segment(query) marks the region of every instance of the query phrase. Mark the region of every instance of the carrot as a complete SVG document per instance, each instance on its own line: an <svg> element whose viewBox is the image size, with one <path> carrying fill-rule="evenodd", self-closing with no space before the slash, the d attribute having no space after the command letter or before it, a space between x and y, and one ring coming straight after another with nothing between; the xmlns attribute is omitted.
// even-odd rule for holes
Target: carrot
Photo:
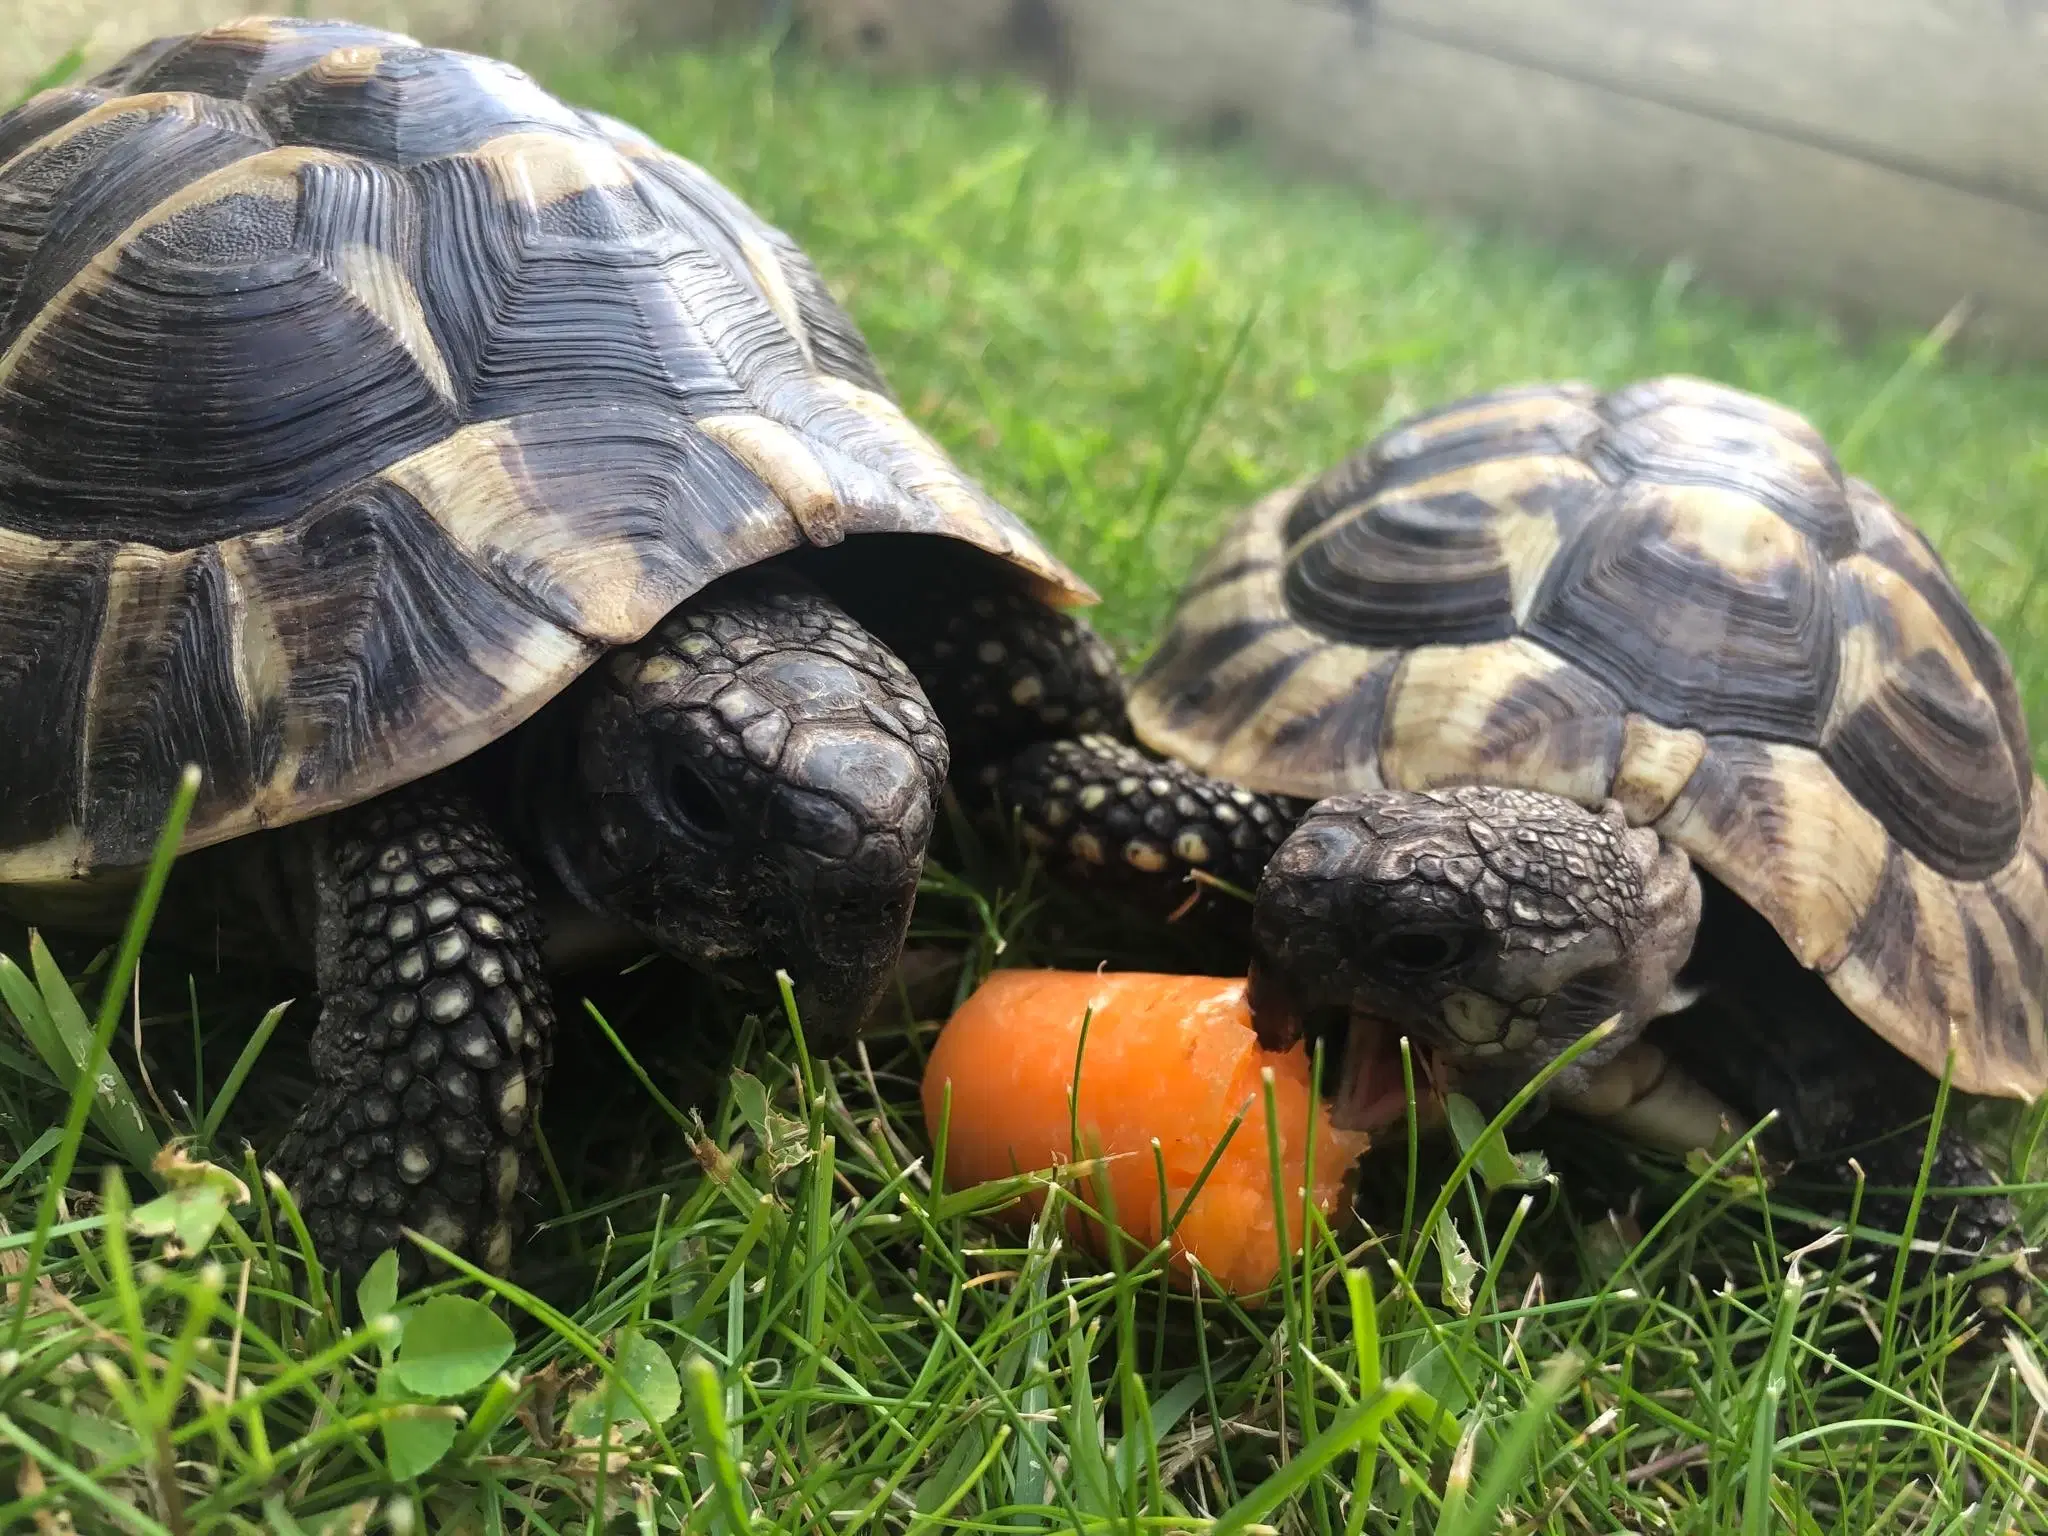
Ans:
<svg viewBox="0 0 2048 1536"><path fill-rule="evenodd" d="M1146 1248L1162 1237L1162 1198L1152 1142L1156 1136L1165 1168L1165 1210L1177 1211L1238 1112L1245 1115L1172 1235L1170 1266L1183 1281L1191 1277L1190 1256L1235 1294L1265 1290L1280 1268L1274 1209L1285 1203L1289 1245L1298 1253L1304 1237L1303 1176L1310 1129L1310 1061L1305 1047L1266 1052L1252 1031L1243 978L1003 969L992 974L946 1023L928 1064L921 1093L928 1126L936 1138L951 1084L946 1173L955 1188L1101 1156L1117 1225ZM1326 1106L1315 1107L1314 1202L1326 1216L1336 1207L1368 1136L1331 1127ZM1274 1197L1261 1073L1272 1069L1285 1202ZM1106 1234L1077 1215L1069 1227L1096 1254L1105 1252ZM1079 1180L1078 1197L1108 1213L1097 1177ZM1036 1192L1005 1216L1026 1223L1044 1199ZM1071 1121L1068 1096L1077 1079L1079 1090Z"/></svg>

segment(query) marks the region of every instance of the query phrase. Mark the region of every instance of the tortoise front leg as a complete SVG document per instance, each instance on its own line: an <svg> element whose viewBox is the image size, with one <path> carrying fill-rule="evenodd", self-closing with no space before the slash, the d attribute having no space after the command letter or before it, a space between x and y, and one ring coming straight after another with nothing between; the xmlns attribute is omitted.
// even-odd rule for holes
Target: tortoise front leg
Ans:
<svg viewBox="0 0 2048 1536"><path fill-rule="evenodd" d="M532 1123L551 1058L554 1011L539 962L540 928L532 885L469 797L429 780L309 826L318 917L315 938L320 1015L311 1050L318 1086L272 1161L302 1209L322 1260L356 1277L386 1248L396 1248L409 1284L426 1268L420 1249L401 1238L401 1224L496 1272L506 1271L520 1223L517 1206L535 1176Z"/></svg>
<svg viewBox="0 0 2048 1536"><path fill-rule="evenodd" d="M1167 917L1204 894L1197 872L1248 893L1254 891L1269 860L1310 806L1307 801L1253 792L1201 774L1178 762L1154 758L1109 736L1035 744L1012 758L1000 773L1001 805L1017 810L1024 837L1039 850L1054 874L1111 892L1141 910ZM1250 906L1242 905L1242 927L1249 932Z"/></svg>

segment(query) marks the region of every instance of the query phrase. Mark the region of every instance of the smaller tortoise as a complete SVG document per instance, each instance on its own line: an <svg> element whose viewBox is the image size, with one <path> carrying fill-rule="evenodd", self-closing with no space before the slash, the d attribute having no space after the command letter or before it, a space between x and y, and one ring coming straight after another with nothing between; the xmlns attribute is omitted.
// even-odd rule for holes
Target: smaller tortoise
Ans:
<svg viewBox="0 0 2048 1536"><path fill-rule="evenodd" d="M1093 596L1013 515L969 481L893 402L865 342L805 254L703 171L617 121L566 106L509 65L343 22L259 17L147 44L85 84L42 92L0 120L0 904L52 930L118 928L186 763L203 777L157 937L300 964L317 978L316 1090L271 1162L300 1199L323 1257L356 1270L411 1227L492 1268L507 1265L534 1162L533 1122L554 1047L548 970L622 938L757 986L786 968L815 1041L835 1045L875 1002L898 956L947 773L1089 720L1122 721L1121 683L1108 649L1064 609Z"/></svg>
<svg viewBox="0 0 2048 1536"><path fill-rule="evenodd" d="M1956 1089L2030 1099L2048 1082L2048 822L2011 669L1926 540L1870 487L1844 474L1812 425L1778 404L1701 381L1667 377L1604 394L1576 384L1500 390L1406 421L1327 473L1251 506L1204 562L1132 694L1131 724L1162 761L1106 738L1033 745L1008 768L1006 801L1067 872L1172 906L1199 870L1257 892L1250 927L1255 1018L1268 1043L1389 1020L1496 1108L1543 1064L1613 1014L1619 1031L1553 1080L1555 1100L1676 1148L1712 1142L1723 1112L1777 1113L1789 1152L1849 1176L1854 1154L1874 1189L1862 1208L1881 1224L1905 1212L1873 1187L1914 1185L1938 1075L1952 1046ZM2002 1198L1929 1202L1964 1251L2005 1240L2015 1213ZM1943 1131L1933 1181L1962 1186L1995 1182L1961 1134ZM1349 1115L1386 1109L1357 1102L1369 1050L1352 1038Z"/></svg>

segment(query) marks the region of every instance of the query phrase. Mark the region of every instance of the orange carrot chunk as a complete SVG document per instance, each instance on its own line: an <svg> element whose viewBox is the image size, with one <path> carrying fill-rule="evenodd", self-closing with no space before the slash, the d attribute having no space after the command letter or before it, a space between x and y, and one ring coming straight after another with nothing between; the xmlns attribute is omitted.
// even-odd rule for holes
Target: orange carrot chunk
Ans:
<svg viewBox="0 0 2048 1536"><path fill-rule="evenodd" d="M1137 1243L1130 1257L1159 1242L1164 1227L1158 1161L1165 1170L1164 1212L1178 1211L1240 1110L1244 1117L1172 1234L1170 1266L1183 1281L1191 1276L1190 1255L1234 1294L1261 1292L1276 1278L1281 1260L1274 1213L1284 1203L1289 1246L1299 1253L1305 1230L1303 1191L1310 1122L1310 1062L1305 1046L1266 1052L1252 1031L1243 978L1011 969L994 972L947 1022L928 1063L921 1098L932 1137L946 1125L946 1180L955 1189L1019 1173L1051 1170L1078 1157L1107 1159L1102 1175L1085 1175L1071 1187L1090 1207L1105 1210L1099 1179L1107 1179L1117 1225ZM1370 1143L1365 1133L1334 1129L1325 1105L1314 1115L1314 1203L1326 1216L1337 1207L1353 1165ZM1282 1174L1279 1200L1272 1183L1262 1071L1271 1068ZM1075 1216L1068 1229L1098 1255L1106 1252L1106 1234ZM1036 1192L1002 1219L1027 1223L1044 1198ZM1073 1113L1069 1105L1085 1017L1088 1021Z"/></svg>

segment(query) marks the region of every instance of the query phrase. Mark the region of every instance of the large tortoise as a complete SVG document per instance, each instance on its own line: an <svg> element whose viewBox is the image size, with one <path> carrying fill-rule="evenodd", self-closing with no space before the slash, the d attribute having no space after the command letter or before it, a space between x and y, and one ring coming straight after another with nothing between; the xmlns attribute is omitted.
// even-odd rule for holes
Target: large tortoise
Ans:
<svg viewBox="0 0 2048 1536"><path fill-rule="evenodd" d="M158 933L220 951L299 958L318 978L317 1091L275 1157L327 1258L354 1269L413 1228L494 1267L508 1262L552 1033L545 942L587 954L622 933L724 975L760 983L786 967L812 1038L831 1046L871 1007L898 955L946 773L1082 722L1121 723L1121 687L1109 651L1067 610L1093 593L902 415L859 332L803 253L702 170L614 120L565 106L511 66L349 23L256 18L147 44L86 84L44 91L0 121L0 898L28 921L90 932L120 921L186 763L204 774Z"/></svg>
<svg viewBox="0 0 2048 1536"><path fill-rule="evenodd" d="M1845 474L1810 423L1770 401L1694 379L1665 377L1604 394L1572 383L1492 392L1404 422L1319 477L1264 498L1238 519L1193 578L1131 697L1135 734L1164 761L1107 738L1029 747L1006 779L1027 831L1067 868L1164 904L1185 902L1191 870L1257 890L1250 931L1256 1025L1270 1043L1355 1026L1343 1114L1372 1119L1369 1021L1391 1022L1496 1106L1569 1043L1617 1013L1619 1030L1555 1080L1555 1098L1678 1148L1713 1140L1721 1115L1778 1112L1789 1151L1842 1171L1855 1154L1874 1191L1862 1209L1881 1222L1904 1214L1874 1189L1915 1184L1928 1112L1950 1049L1957 1090L2030 1099L2048 1082L2048 818L2009 661L1964 603L1932 546L1869 486ZM1976 1197L1928 1205L1965 1251L2010 1239L2008 1202ZM1995 1183L1960 1134L1940 1139L1936 1184Z"/></svg>

